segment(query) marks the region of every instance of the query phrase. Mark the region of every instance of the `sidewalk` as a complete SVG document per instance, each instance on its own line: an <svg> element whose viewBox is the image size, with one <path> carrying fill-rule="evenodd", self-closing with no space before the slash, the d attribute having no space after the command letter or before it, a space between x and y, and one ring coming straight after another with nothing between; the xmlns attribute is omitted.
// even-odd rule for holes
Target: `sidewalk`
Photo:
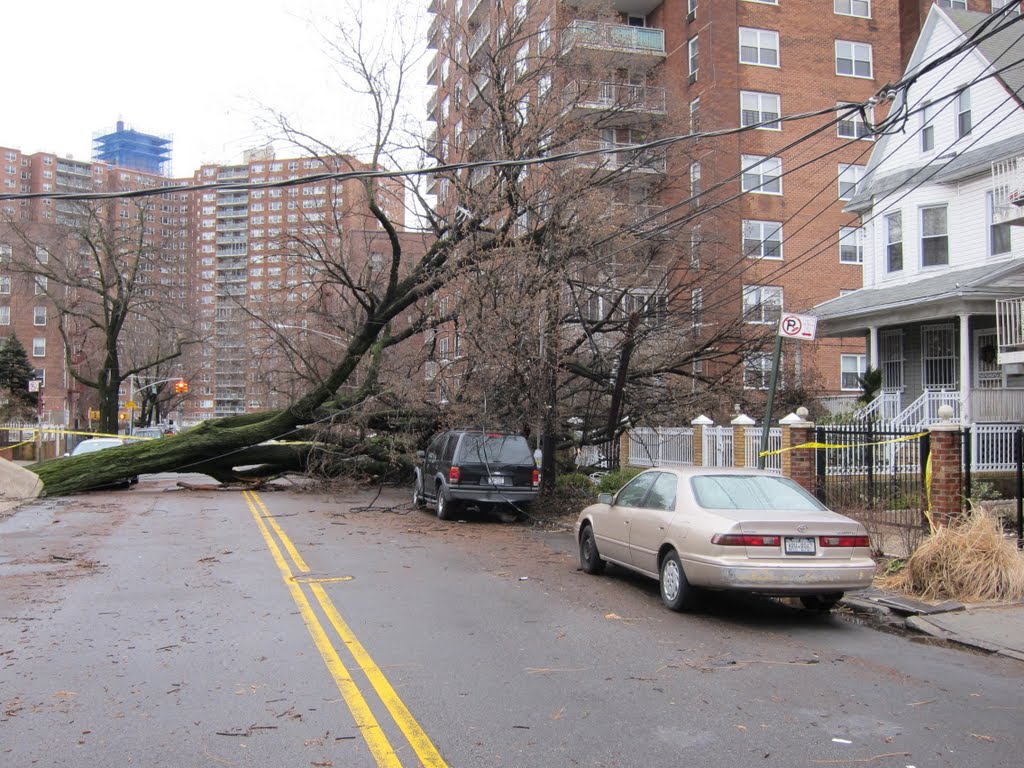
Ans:
<svg viewBox="0 0 1024 768"><path fill-rule="evenodd" d="M950 642L1024 661L1024 603L998 603L964 604L953 601L929 603L875 589L848 594L841 603L857 613L870 613L883 621Z"/></svg>

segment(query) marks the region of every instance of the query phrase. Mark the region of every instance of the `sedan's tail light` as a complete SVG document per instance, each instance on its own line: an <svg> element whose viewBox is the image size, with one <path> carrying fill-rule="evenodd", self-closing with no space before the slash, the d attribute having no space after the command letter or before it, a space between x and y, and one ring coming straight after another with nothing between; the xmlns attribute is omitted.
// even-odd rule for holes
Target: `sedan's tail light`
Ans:
<svg viewBox="0 0 1024 768"><path fill-rule="evenodd" d="M457 484L460 482L461 474L460 468L457 466L452 466L449 471L449 475L448 479L450 484Z"/></svg>
<svg viewBox="0 0 1024 768"><path fill-rule="evenodd" d="M773 535L731 534L715 534L712 538L711 543L723 546L735 546L758 547L762 546L777 547L780 545L781 537Z"/></svg>
<svg viewBox="0 0 1024 768"><path fill-rule="evenodd" d="M539 487L540 483L540 469L534 469L532 473L532 486L535 488Z"/></svg>
<svg viewBox="0 0 1024 768"><path fill-rule="evenodd" d="M870 541L868 536L821 536L819 539L820 546L824 548L829 547L839 547L843 548L862 547L870 547Z"/></svg>

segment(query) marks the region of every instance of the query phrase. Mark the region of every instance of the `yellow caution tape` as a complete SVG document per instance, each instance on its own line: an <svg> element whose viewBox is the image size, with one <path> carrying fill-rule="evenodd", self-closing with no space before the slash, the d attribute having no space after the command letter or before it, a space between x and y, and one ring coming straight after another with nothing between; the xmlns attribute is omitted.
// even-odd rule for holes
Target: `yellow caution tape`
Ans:
<svg viewBox="0 0 1024 768"><path fill-rule="evenodd" d="M867 443L845 444L835 444L811 442L785 448L773 451L767 451L759 453L760 456L767 456L780 454L788 451L805 448L822 449L846 449L873 446L896 443L907 441L925 436L929 432L924 432L893 439Z"/></svg>

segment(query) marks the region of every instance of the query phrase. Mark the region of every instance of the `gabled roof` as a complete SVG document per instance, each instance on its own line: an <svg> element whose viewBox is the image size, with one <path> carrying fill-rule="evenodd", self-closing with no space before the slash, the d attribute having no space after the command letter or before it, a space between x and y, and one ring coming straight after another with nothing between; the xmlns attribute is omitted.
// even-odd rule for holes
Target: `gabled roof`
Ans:
<svg viewBox="0 0 1024 768"><path fill-rule="evenodd" d="M845 210L857 213L871 207L873 199L909 183L917 184L927 180L942 183L988 172L992 161L1019 153L1021 142L1016 138L982 146L945 157L935 158L917 168L904 169L882 176L878 174L880 163L888 156L887 145L893 136L885 135L875 147L864 178ZM999 83L1024 107L1024 16L1018 16L1013 23L979 43L973 49L995 72L994 80ZM933 5L907 68L907 74L922 67L929 40L938 24L947 23L956 29L966 40L991 18L991 14L949 9ZM889 114L897 114L906 107L907 91L901 90Z"/></svg>
<svg viewBox="0 0 1024 768"><path fill-rule="evenodd" d="M837 320L845 318L866 317L913 305L919 308L947 302L951 299L973 298L990 299L1006 295L1021 295L1020 281L1014 281L1011 286L1002 281L1018 272L1024 274L1024 261L1012 260L957 270L948 270L934 276L897 285L859 290L818 305L809 312L822 320Z"/></svg>

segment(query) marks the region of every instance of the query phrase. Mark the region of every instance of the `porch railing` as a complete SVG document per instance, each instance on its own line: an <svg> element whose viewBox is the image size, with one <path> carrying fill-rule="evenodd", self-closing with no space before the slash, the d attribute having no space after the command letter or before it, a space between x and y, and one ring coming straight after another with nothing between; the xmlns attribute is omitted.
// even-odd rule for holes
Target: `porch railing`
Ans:
<svg viewBox="0 0 1024 768"><path fill-rule="evenodd" d="M953 421L959 423L961 416L960 400L958 392L946 390L927 390L890 422L894 429L910 426L919 427L940 422L938 411L941 406L948 405L953 408Z"/></svg>
<svg viewBox="0 0 1024 768"><path fill-rule="evenodd" d="M857 422L876 421L892 421L898 418L901 412L902 396L901 392L883 392L872 401L854 412L852 420Z"/></svg>

